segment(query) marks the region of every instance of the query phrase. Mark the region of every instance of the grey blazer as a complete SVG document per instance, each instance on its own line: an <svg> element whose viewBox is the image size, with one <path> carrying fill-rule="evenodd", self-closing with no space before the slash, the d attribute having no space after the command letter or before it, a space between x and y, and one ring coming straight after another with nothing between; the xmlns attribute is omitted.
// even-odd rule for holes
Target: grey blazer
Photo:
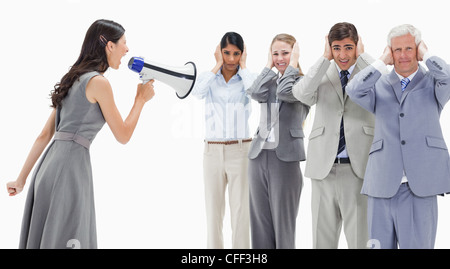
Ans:
<svg viewBox="0 0 450 269"><path fill-rule="evenodd" d="M346 90L351 99L369 111L375 114L375 133L366 170L362 193L375 197L388 198L396 194L400 184L404 171L406 175L412 192L418 196L428 196L450 192L450 160L448 150L444 140L440 124L440 115L443 108L450 98L450 67L440 57L432 56L426 62L429 71L420 65L417 73L402 93L400 81L394 70L388 74L383 75L373 66L368 67L356 75L352 81L348 84Z"/></svg>
<svg viewBox="0 0 450 269"><path fill-rule="evenodd" d="M274 150L279 160L288 162L295 161L302 161L306 159L303 139L304 135L302 125L309 111L309 106L302 103L295 98L292 93L292 85L301 78L298 74L299 69L288 66L284 74L277 85L278 76L275 72L268 68L264 68L247 92L252 98L261 104L260 122L250 147L248 155L250 159L255 159L263 149Z"/></svg>
<svg viewBox="0 0 450 269"><path fill-rule="evenodd" d="M339 139L341 118L343 117L347 152L351 161L351 167L356 176L363 180L367 162L369 150L373 140L375 116L361 107L348 98L347 94L343 95L341 83L338 71L335 63L330 61L324 57L321 57L310 69L304 78L294 85L293 89L293 93L295 97L304 103L311 106L315 105L315 115L312 130L309 136L305 176L314 179L324 179L329 173L334 163L337 153ZM358 58L354 69L351 75L350 80L360 71L369 65L373 60L368 53L363 53Z"/></svg>

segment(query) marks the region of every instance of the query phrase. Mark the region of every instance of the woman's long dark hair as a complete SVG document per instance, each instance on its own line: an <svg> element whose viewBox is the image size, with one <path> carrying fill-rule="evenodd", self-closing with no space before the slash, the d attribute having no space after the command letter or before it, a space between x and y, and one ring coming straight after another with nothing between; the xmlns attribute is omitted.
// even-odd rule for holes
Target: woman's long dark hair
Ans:
<svg viewBox="0 0 450 269"><path fill-rule="evenodd" d="M228 32L226 33L225 33L221 40L220 45L221 49L225 48L228 44L235 45L240 51L241 49L241 54L244 50L244 43L243 39L240 34L239 34L235 32Z"/></svg>
<svg viewBox="0 0 450 269"><path fill-rule="evenodd" d="M106 55L105 48L109 40L115 44L123 36L125 29L118 23L108 20L97 20L91 25L86 34L81 50L80 54L77 60L66 74L62 77L61 81L54 86L54 89L51 93L52 107L56 108L62 106L62 101L67 95L74 82L83 74L92 71L96 71L102 73L106 71L109 66Z"/></svg>

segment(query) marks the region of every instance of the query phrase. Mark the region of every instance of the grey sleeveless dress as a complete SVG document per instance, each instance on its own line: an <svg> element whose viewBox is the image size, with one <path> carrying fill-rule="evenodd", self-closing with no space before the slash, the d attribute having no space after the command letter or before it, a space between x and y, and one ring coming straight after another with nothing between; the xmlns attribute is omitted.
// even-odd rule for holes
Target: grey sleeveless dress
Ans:
<svg viewBox="0 0 450 269"><path fill-rule="evenodd" d="M90 144L105 123L104 117L98 104L92 104L87 100L85 90L87 84L92 77L100 74L96 72L90 72L83 75L73 85L63 102L61 109L57 109L56 122L56 132L54 138L40 159L33 173L26 201L21 231L19 248L97 248L96 224L94 202L93 183L89 149Z"/></svg>

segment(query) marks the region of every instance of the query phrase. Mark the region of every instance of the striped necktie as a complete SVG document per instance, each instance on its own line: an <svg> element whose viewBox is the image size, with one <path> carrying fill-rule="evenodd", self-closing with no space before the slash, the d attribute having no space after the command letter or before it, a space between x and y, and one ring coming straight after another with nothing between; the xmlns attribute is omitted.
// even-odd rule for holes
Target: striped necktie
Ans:
<svg viewBox="0 0 450 269"><path fill-rule="evenodd" d="M341 119L340 132L340 136L338 148L338 153L336 154L340 154L343 151L345 147L345 142L344 131L343 116ZM343 92L343 95L345 95L345 88L347 84L348 80L348 76L349 72L347 70L343 70L339 73L341 74L340 78Z"/></svg>
<svg viewBox="0 0 450 269"><path fill-rule="evenodd" d="M342 87L343 93L345 93L345 88L348 82L348 74L349 74L348 70L342 70L340 73L340 79Z"/></svg>
<svg viewBox="0 0 450 269"><path fill-rule="evenodd" d="M405 90L407 86L410 81L409 78L403 78L401 81L402 91L403 91Z"/></svg>

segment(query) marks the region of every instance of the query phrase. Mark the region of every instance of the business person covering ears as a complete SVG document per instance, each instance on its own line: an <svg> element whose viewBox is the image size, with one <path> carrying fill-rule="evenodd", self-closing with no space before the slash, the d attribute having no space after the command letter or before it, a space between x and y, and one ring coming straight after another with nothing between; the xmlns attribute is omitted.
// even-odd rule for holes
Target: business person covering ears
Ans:
<svg viewBox="0 0 450 269"><path fill-rule="evenodd" d="M343 223L348 248L366 248L368 238L367 225L367 197L360 194L369 151L373 139L374 125L374 116L348 98L345 90L347 83L356 74L374 61L364 50L363 44L355 26L350 23L344 22L335 24L330 30L326 38L324 55L320 57L304 78L295 85L293 91L294 96L304 103L311 106L316 105L314 122L309 139L305 175L311 179L312 193L312 205L313 248L337 248Z"/></svg>
<svg viewBox="0 0 450 269"><path fill-rule="evenodd" d="M301 191L303 184L299 162L305 159L302 125L309 111L309 107L296 99L292 94L292 87L303 75L298 64L299 54L298 46L294 37L286 34L280 34L275 37L271 43L267 65L256 79L251 88L246 91L261 105L260 122L249 151L249 178L251 235L252 247L269 249L278 248L295 248L295 229ZM272 71L273 66L277 69L278 73Z"/></svg>
<svg viewBox="0 0 450 269"><path fill-rule="evenodd" d="M215 53L216 64L211 71L202 73L199 77L192 94L198 98L205 100L205 132L204 159L203 166L204 170L205 196L207 224L207 248L224 248L222 227L225 210L225 194L228 185L229 202L232 226L232 248L250 248L250 235L248 175L248 160L247 156L251 139L249 135L248 121L251 111L251 101L246 91L257 77L246 68L246 59L247 53L242 36L234 32L228 32L222 38L220 43L217 47Z"/></svg>
<svg viewBox="0 0 450 269"><path fill-rule="evenodd" d="M374 245L383 248L433 248L437 229L437 195L450 192L450 160L448 150L444 140L439 120L441 112L450 97L450 68L444 60L431 54L422 40L419 30L411 25L401 25L392 29L388 36L388 45L380 59L359 73L347 86L347 92L352 100L371 112L375 114L375 132L366 170L362 193L368 195L368 217L369 237ZM386 65L394 65L393 71L386 73ZM429 72L418 62L423 62L427 65Z"/></svg>

